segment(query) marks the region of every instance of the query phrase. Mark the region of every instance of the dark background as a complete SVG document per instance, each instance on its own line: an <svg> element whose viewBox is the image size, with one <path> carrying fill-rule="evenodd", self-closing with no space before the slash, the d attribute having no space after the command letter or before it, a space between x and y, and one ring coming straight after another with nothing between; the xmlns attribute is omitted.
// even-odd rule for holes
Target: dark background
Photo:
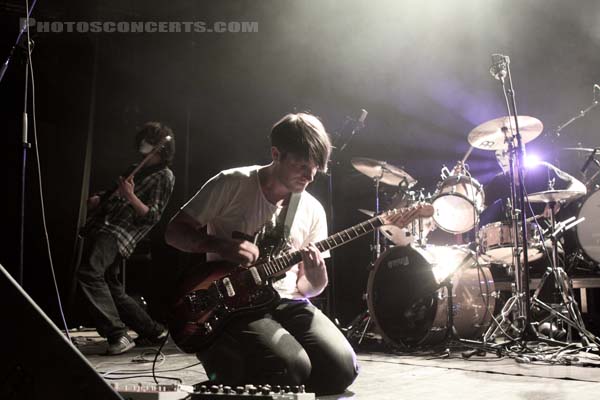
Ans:
<svg viewBox="0 0 600 400"><path fill-rule="evenodd" d="M489 73L491 53L509 54L519 114L536 117L544 123L544 133L528 146L528 150L574 174L584 161L560 149L567 146L599 146L600 109L596 109L555 136L554 129L593 102L592 84L600 82L600 3L593 1L530 0L384 1L147 1L40 1L32 16L41 21L258 21L257 33L47 33L33 34L37 127L43 190L54 266L61 289L67 288L82 185L87 132L93 132L93 158L90 191L107 187L136 156L132 141L137 127L149 120L160 120L175 129L178 153L173 168L178 182L162 221L151 234L153 260L144 276L148 301L161 303L168 281L184 258L163 243L162 235L169 218L207 179L223 168L269 162L268 134L272 124L287 112L308 110L320 116L339 146L349 138L350 130L343 127L348 116L358 117L361 107L369 111L367 125L342 152L335 151L332 169L334 213L330 212L327 177L320 177L309 189L324 203L335 231L365 219L356 208L373 209L374 189L369 179L351 168L351 157L370 157L404 167L426 190L433 191L443 165L453 166L468 150L467 135L477 125L507 113L499 84ZM18 265L21 146L20 138L24 80L23 59L15 56L0 86L3 182L0 263L15 275ZM48 314L56 318L57 308L43 233L34 152L29 152L27 165L24 286ZM365 306L361 296L366 287L370 237L335 251L330 301L334 316L345 324ZM4 60L15 40L24 7L21 2L0 1L0 59ZM484 185L499 171L492 152L475 150L468 161L472 172ZM437 233L436 243L452 243L454 238Z"/></svg>

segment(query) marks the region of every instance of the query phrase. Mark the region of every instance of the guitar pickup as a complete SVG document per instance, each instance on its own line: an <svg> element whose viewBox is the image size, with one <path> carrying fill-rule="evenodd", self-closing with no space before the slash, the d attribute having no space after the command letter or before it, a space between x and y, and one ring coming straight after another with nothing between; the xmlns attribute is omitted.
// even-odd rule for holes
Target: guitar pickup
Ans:
<svg viewBox="0 0 600 400"><path fill-rule="evenodd" d="M224 286L226 290L228 296L231 297L235 296L235 291L233 285L231 281L228 277L224 277L226 278L223 278L222 283Z"/></svg>
<svg viewBox="0 0 600 400"><path fill-rule="evenodd" d="M249 270L256 285L260 285L262 282L262 280L258 271L256 267L250 267Z"/></svg>

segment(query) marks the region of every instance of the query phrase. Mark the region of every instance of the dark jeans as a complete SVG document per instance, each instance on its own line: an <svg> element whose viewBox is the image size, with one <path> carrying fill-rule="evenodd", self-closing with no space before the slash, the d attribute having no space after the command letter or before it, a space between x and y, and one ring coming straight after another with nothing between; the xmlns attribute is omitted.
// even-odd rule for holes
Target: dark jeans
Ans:
<svg viewBox="0 0 600 400"><path fill-rule="evenodd" d="M209 379L218 383L231 385L256 384L306 385L307 390L321 394L342 393L354 380L358 374L358 367L353 349L339 330L322 312L306 300L282 300L279 306L273 311L258 318L242 318L233 320L211 346L197 355L202 362Z"/></svg>
<svg viewBox="0 0 600 400"><path fill-rule="evenodd" d="M119 279L122 257L118 251L116 240L111 235L102 234L86 239L82 261L78 271L78 281L99 334L111 341L117 340L121 336L127 333L127 325L141 336L154 337L161 332L162 326L155 322L138 303L126 294L123 286Z"/></svg>

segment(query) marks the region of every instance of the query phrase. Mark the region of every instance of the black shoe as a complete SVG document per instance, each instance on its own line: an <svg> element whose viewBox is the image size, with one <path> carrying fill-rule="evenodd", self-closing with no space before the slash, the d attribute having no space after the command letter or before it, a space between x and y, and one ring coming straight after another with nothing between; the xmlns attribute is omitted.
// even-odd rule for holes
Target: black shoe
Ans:
<svg viewBox="0 0 600 400"><path fill-rule="evenodd" d="M130 350L136 346L136 344L133 340L129 335L126 334L121 336L114 341L109 341L108 346L107 355L117 355L122 354Z"/></svg>
<svg viewBox="0 0 600 400"><path fill-rule="evenodd" d="M155 346L160 345L164 342L166 342L166 338L168 335L168 329L164 328L157 336L151 337L143 337L141 336L135 339L135 344L141 347Z"/></svg>

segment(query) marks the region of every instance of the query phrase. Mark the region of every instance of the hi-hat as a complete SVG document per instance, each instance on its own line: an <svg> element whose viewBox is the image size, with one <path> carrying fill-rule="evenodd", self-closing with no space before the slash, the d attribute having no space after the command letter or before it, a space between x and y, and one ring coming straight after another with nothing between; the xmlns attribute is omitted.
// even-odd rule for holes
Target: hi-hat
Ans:
<svg viewBox="0 0 600 400"><path fill-rule="evenodd" d="M532 193L527 196L529 202L536 203L544 203L569 202L587 194L586 186L579 180L555 166L545 161L540 161L539 164L545 166L554 171L557 177L564 181L567 181L569 184L567 188L558 190L554 189Z"/></svg>
<svg viewBox="0 0 600 400"><path fill-rule="evenodd" d="M529 202L534 203L547 203L564 202L568 202L576 199L586 194L586 191L570 190L548 190L534 193L527 196Z"/></svg>
<svg viewBox="0 0 600 400"><path fill-rule="evenodd" d="M471 146L484 150L500 150L508 148L507 142L514 139L513 132L515 129L514 119L507 117L500 117L483 123L479 125L470 132L468 136L468 141ZM525 116L518 116L517 119L523 143L527 143L533 140L540 135L543 130L543 125L541 121L533 117Z"/></svg>
<svg viewBox="0 0 600 400"><path fill-rule="evenodd" d="M353 158L351 161L355 169L367 176L382 183L390 185L397 186L403 181L408 189L418 182L412 177L405 171L386 162L367 158L360 157L358 158Z"/></svg>

